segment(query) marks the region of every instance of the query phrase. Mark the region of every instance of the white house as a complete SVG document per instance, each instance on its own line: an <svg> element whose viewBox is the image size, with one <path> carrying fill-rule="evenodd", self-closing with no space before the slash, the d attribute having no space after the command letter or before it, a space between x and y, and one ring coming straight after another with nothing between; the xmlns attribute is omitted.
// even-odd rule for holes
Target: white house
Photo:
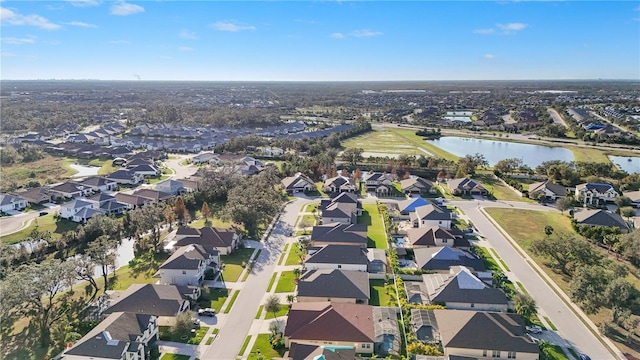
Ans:
<svg viewBox="0 0 640 360"><path fill-rule="evenodd" d="M207 251L203 246L196 244L179 247L159 268L153 278L159 278L159 284L166 285L174 285L183 286L194 285L198 286L202 284L206 270L210 267L215 268L220 262L219 252L216 250L211 250Z"/></svg>
<svg viewBox="0 0 640 360"><path fill-rule="evenodd" d="M91 188L94 192L101 191L99 192L114 191L117 189L118 185L117 181L112 180L102 177L96 176L92 176L78 182L80 184L87 187Z"/></svg>
<svg viewBox="0 0 640 360"><path fill-rule="evenodd" d="M414 227L429 227L438 226L446 228L451 228L452 214L448 209L432 204L416 207L414 212L410 213L410 219Z"/></svg>
<svg viewBox="0 0 640 360"><path fill-rule="evenodd" d="M92 208L94 203L81 199L76 199L61 205L59 216L62 218L70 220L73 220L74 215L75 215L81 210L85 208Z"/></svg>
<svg viewBox="0 0 640 360"><path fill-rule="evenodd" d="M2 193L4 194L0 194L0 212L14 211L18 211L22 210L26 208L28 204L27 200L21 197Z"/></svg>
<svg viewBox="0 0 640 360"><path fill-rule="evenodd" d="M589 204L591 205L599 203L600 201L607 202L612 202L619 194L610 184L594 183L584 183L576 186L575 195L577 199L585 204Z"/></svg>

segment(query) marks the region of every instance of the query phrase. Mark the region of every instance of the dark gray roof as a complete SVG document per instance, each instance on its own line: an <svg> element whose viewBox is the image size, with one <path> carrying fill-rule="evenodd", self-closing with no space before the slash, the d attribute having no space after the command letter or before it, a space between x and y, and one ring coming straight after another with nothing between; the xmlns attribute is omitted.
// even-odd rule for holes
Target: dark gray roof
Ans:
<svg viewBox="0 0 640 360"><path fill-rule="evenodd" d="M141 284L133 284L107 309L103 313L108 314L121 311L148 314L159 316L176 316L183 307L186 301L178 286L172 285Z"/></svg>
<svg viewBox="0 0 640 360"><path fill-rule="evenodd" d="M598 193L603 194L610 190L614 190L613 189L612 185L608 184L600 183L584 183L576 186L576 190L581 191L579 190L586 189L590 191L594 191Z"/></svg>
<svg viewBox="0 0 640 360"><path fill-rule="evenodd" d="M196 244L191 244L193 245L181 246L160 266L160 269L198 269L201 262L205 262L211 255L203 246Z"/></svg>
<svg viewBox="0 0 640 360"><path fill-rule="evenodd" d="M553 183L552 181L548 180L541 182L533 183L529 185L529 194L538 191L543 191L545 188L557 196L566 196L568 188L560 184Z"/></svg>
<svg viewBox="0 0 640 360"><path fill-rule="evenodd" d="M347 218L351 219L352 215L352 211L351 210L355 208L352 204L342 203L332 203L322 210L322 217L333 218Z"/></svg>
<svg viewBox="0 0 640 360"><path fill-rule="evenodd" d="M89 186L103 186L107 184L113 183L114 182L103 177L92 176L85 179L79 182L81 184Z"/></svg>
<svg viewBox="0 0 640 360"><path fill-rule="evenodd" d="M619 227L623 230L628 230L628 226L620 215L606 210L602 210L582 209L584 210L574 212L574 217L579 224L583 224L597 226Z"/></svg>
<svg viewBox="0 0 640 360"><path fill-rule="evenodd" d="M50 188L51 192L52 191L64 193L70 193L81 192L83 186L80 184L73 182L66 182Z"/></svg>
<svg viewBox="0 0 640 360"><path fill-rule="evenodd" d="M368 273L357 271L351 271L335 269L324 269L322 270L310 270L305 272L300 278L298 284L297 295L302 296L328 298L340 298L369 299L370 293Z"/></svg>
<svg viewBox="0 0 640 360"><path fill-rule="evenodd" d="M448 247L431 247L427 248L417 248L414 250L415 260L418 266L424 270L445 271L449 271L450 267L455 266L464 266L472 269L476 271L485 271L486 269L482 260L469 252Z"/></svg>
<svg viewBox="0 0 640 360"><path fill-rule="evenodd" d="M305 263L313 264L317 263L342 264L349 264L364 265L368 264L367 250L359 247L348 245L329 244L323 247L319 250L308 257L305 261Z"/></svg>
<svg viewBox="0 0 640 360"><path fill-rule="evenodd" d="M416 178L412 178L401 180L400 182L402 189L405 190L409 188L416 188L422 191L427 191L433 187L433 183L431 181L418 177L414 177Z"/></svg>
<svg viewBox="0 0 640 360"><path fill-rule="evenodd" d="M65 354L69 355L97 357L109 359L121 359L128 347L129 342L127 341L111 339L108 332L102 332L94 336L79 343L72 348L66 351Z"/></svg>
<svg viewBox="0 0 640 360"><path fill-rule="evenodd" d="M430 299L430 303L469 303L499 305L508 305L509 301L505 294L499 289L490 287L472 274L467 268L461 268L454 274L429 274L423 276Z"/></svg>
<svg viewBox="0 0 640 360"><path fill-rule="evenodd" d="M411 228L407 230L407 236L410 244L417 246L436 246L435 239L446 239L451 241L448 243L455 247L470 247L469 240L465 238L463 233L459 230L455 229L449 229L438 226L431 226L433 227Z"/></svg>
<svg viewBox="0 0 640 360"><path fill-rule="evenodd" d="M452 179L448 181L448 185L450 189L458 189L462 191L472 191L470 190L486 191L483 185L479 182L473 179L467 178L460 178L456 179Z"/></svg>
<svg viewBox="0 0 640 360"><path fill-rule="evenodd" d="M415 208L415 213L418 219L425 220L451 220L451 211L443 207L433 204L421 206Z"/></svg>
<svg viewBox="0 0 640 360"><path fill-rule="evenodd" d="M539 348L526 334L523 320L519 315L511 313L463 311L454 310L429 310L434 312L440 333L443 347L470 349L480 349L534 353L539 353Z"/></svg>
<svg viewBox="0 0 640 360"><path fill-rule="evenodd" d="M319 242L338 243L362 245L367 245L367 226L363 224L353 224L349 225L345 224L327 224L325 225L314 226L312 231L311 238L312 242L318 241Z"/></svg>

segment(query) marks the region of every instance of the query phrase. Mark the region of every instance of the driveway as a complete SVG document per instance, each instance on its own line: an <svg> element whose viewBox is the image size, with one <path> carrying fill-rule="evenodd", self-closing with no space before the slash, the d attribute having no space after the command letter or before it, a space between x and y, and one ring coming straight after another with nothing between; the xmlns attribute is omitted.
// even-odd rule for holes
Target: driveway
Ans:
<svg viewBox="0 0 640 360"><path fill-rule="evenodd" d="M292 230L301 207L301 206L313 200L298 198L287 205L266 242L262 244L263 248L253 267L247 280L242 284L242 288L231 310L222 323L220 331L215 341L203 351L200 359L207 360L227 360L236 358L255 318L256 312L261 304L268 285L283 249L286 240L292 241L293 237L289 236Z"/></svg>
<svg viewBox="0 0 640 360"><path fill-rule="evenodd" d="M589 354L592 359L612 359L623 358L620 352L617 357L611 354L607 348L601 343L600 338L594 335L574 312L561 298L542 278L534 269L535 265L527 256L523 257L480 210L483 205L552 211L556 210L534 204L517 202L467 201L453 201L449 203L462 209L467 217L471 220L478 230L497 252L507 265L512 273L523 285L536 301L541 318L546 317L559 329L556 333L558 337L553 336L552 331L546 331L546 336L554 338L556 344L568 347L572 347L581 353Z"/></svg>

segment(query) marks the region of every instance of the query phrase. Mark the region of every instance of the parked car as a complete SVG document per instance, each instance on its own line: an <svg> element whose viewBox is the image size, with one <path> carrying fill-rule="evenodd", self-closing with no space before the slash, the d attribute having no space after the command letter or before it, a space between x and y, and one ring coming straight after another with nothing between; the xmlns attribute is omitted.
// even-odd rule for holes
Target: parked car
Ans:
<svg viewBox="0 0 640 360"><path fill-rule="evenodd" d="M206 308L202 309L199 309L198 311L198 315L203 316L208 316L212 317L216 315L216 310L211 308Z"/></svg>
<svg viewBox="0 0 640 360"><path fill-rule="evenodd" d="M538 334L542 333L542 329L541 327L537 325L532 325L534 326L527 326L526 328L527 332L533 333L534 334Z"/></svg>
<svg viewBox="0 0 640 360"><path fill-rule="evenodd" d="M48 212L44 211L40 212L39 211L39 216L43 216L48 215Z"/></svg>
<svg viewBox="0 0 640 360"><path fill-rule="evenodd" d="M591 360L591 359L588 355L584 354L580 354L579 357L580 360Z"/></svg>
<svg viewBox="0 0 640 360"><path fill-rule="evenodd" d="M196 318L192 318L191 321L192 319L193 326L197 328L200 327L201 322L200 319Z"/></svg>

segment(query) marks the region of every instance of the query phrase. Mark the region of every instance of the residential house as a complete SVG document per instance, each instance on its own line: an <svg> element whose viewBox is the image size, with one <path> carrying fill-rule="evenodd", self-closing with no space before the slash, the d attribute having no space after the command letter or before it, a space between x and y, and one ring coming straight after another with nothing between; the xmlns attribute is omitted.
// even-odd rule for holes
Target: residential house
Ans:
<svg viewBox="0 0 640 360"><path fill-rule="evenodd" d="M436 194L437 190L431 181L424 179L420 177L416 177L412 178L406 179L399 181L403 192L408 195L419 195Z"/></svg>
<svg viewBox="0 0 640 360"><path fill-rule="evenodd" d="M319 210L322 223L325 224L333 223L354 224L357 222L357 216L362 215L362 205L355 194L349 193L337 193L329 200L325 199L320 201Z"/></svg>
<svg viewBox="0 0 640 360"><path fill-rule="evenodd" d="M129 194L121 193L116 193L115 195L116 201L125 205L127 210L132 210L140 207L145 205L153 203L153 200L151 199Z"/></svg>
<svg viewBox="0 0 640 360"><path fill-rule="evenodd" d="M298 302L315 302L319 301L338 302L360 303L364 304L368 303L370 297L369 278L368 273L359 271L354 271L335 269L323 269L321 270L307 270L300 278L297 285L297 293L296 298Z"/></svg>
<svg viewBox="0 0 640 360"><path fill-rule="evenodd" d="M333 244L338 244L356 246L366 248L368 243L367 232L367 226L364 224L345 224L336 223L332 224L325 224L313 227L311 238L312 246L319 246Z"/></svg>
<svg viewBox="0 0 640 360"><path fill-rule="evenodd" d="M92 189L90 187L74 182L67 182L51 187L50 191L52 194L53 199L69 199L82 197L87 196L92 193Z"/></svg>
<svg viewBox="0 0 640 360"><path fill-rule="evenodd" d="M281 182L287 194L291 195L295 193L312 191L316 190L316 186L314 182L307 176L301 173L298 173L293 176L284 178Z"/></svg>
<svg viewBox="0 0 640 360"><path fill-rule="evenodd" d="M330 360L352 360L359 359L356 355L355 348L345 348L317 345L310 345L293 343L288 351L284 354L283 359L286 360L317 360L321 359Z"/></svg>
<svg viewBox="0 0 640 360"><path fill-rule="evenodd" d="M125 360L149 360L149 345L155 342L158 338L158 325L156 316L147 314L139 314L127 312L115 312L108 316L71 347L63 352L60 358L66 360L100 360L104 359Z"/></svg>
<svg viewBox="0 0 640 360"><path fill-rule="evenodd" d="M217 155L212 152L204 152L197 155L192 158L192 163L197 165L198 164L213 162L219 162L220 160Z"/></svg>
<svg viewBox="0 0 640 360"><path fill-rule="evenodd" d="M52 201L52 194L49 187L37 187L28 189L24 190L21 190L14 192L14 195L21 197L25 199L32 204L37 204L48 203Z"/></svg>
<svg viewBox="0 0 640 360"><path fill-rule="evenodd" d="M549 180L545 180L547 181L533 183L529 185L528 190L529 197L533 199L542 199L554 201L559 198L566 197L568 192L568 188L560 184L557 184Z"/></svg>
<svg viewBox="0 0 640 360"><path fill-rule="evenodd" d="M289 312L284 332L285 346L290 348L294 343L299 344L333 346L341 346L355 349L359 353L373 353L375 340L373 312L372 306L361 304L322 302L298 302L293 304Z"/></svg>
<svg viewBox="0 0 640 360"><path fill-rule="evenodd" d="M202 183L202 179L200 178L195 177L191 177L188 179L182 179L176 180L181 183L186 192L191 192L198 191L200 188L200 184Z"/></svg>
<svg viewBox="0 0 640 360"><path fill-rule="evenodd" d="M127 210L127 205L122 203L118 202L115 196L110 195L103 193L99 193L84 199L83 200L93 203L92 208L108 215L113 214L120 214Z"/></svg>
<svg viewBox="0 0 640 360"><path fill-rule="evenodd" d="M241 240L241 236L233 230L227 229L222 229L211 227L206 227L199 229L197 229L182 227L177 230L175 238L176 243L175 246L184 246L192 244L199 244L209 251L213 249L217 250L221 255L229 255L237 248Z"/></svg>
<svg viewBox="0 0 640 360"><path fill-rule="evenodd" d="M159 268L153 278L159 278L158 284L167 285L178 285L182 286L191 285L201 286L204 279L206 269L215 269L220 263L220 259L219 252L214 249L206 250L203 246L196 244L182 246L177 249Z"/></svg>
<svg viewBox="0 0 640 360"><path fill-rule="evenodd" d="M157 191L174 195L178 195L184 193L186 190L182 182L174 180L169 179L156 183L155 188Z"/></svg>
<svg viewBox="0 0 640 360"><path fill-rule="evenodd" d="M374 192L378 195L388 195L391 191L394 176L390 174L375 172L368 174L364 179L365 184L367 192Z"/></svg>
<svg viewBox="0 0 640 360"><path fill-rule="evenodd" d="M480 182L470 178L459 178L457 179L452 179L447 182L447 185L452 194L457 195L480 195L484 196L488 195L488 192L484 186Z"/></svg>
<svg viewBox="0 0 640 360"><path fill-rule="evenodd" d="M625 191L622 195L630 199L631 201L632 206L639 207L640 209L640 191Z"/></svg>
<svg viewBox="0 0 640 360"><path fill-rule="evenodd" d="M139 174L143 176L144 177L148 176L151 177L155 177L160 176L161 172L158 168L152 165L145 164L143 165L131 166L127 163L127 169L135 174Z"/></svg>
<svg viewBox="0 0 640 360"><path fill-rule="evenodd" d="M450 272L450 268L454 266L464 266L478 272L486 271L483 260L470 252L459 249L443 246L445 247L440 247L418 248L414 249L415 262L421 269L435 272L448 273Z"/></svg>
<svg viewBox="0 0 640 360"><path fill-rule="evenodd" d="M416 207L414 212L410 213L410 219L412 226L420 228L424 227L441 226L439 227L451 228L451 224L453 215L449 209L433 204Z"/></svg>
<svg viewBox="0 0 640 360"><path fill-rule="evenodd" d="M146 189L139 189L133 192L132 195L140 197L151 200L154 203L158 202L165 201L174 197L174 195L160 191L144 188Z"/></svg>
<svg viewBox="0 0 640 360"><path fill-rule="evenodd" d="M337 244L330 244L319 247L308 247L308 254L304 262L304 268L308 270L338 269L367 272L369 261L367 254L369 249L356 246Z"/></svg>
<svg viewBox="0 0 640 360"><path fill-rule="evenodd" d="M356 192L355 182L353 179L341 176L338 176L326 179L323 183L322 191L327 193L346 192Z"/></svg>
<svg viewBox="0 0 640 360"><path fill-rule="evenodd" d="M601 203L612 202L619 194L610 184L596 183L584 183L576 186L575 195L578 200L586 205L597 205Z"/></svg>
<svg viewBox="0 0 640 360"><path fill-rule="evenodd" d="M581 209L574 212L574 219L581 225L597 226L612 227L617 227L621 232L626 233L630 231L630 227L619 214L607 210L595 209Z"/></svg>
<svg viewBox="0 0 640 360"><path fill-rule="evenodd" d="M139 184L143 181L144 177L142 174L133 172L134 171L127 170L121 169L123 170L118 170L108 175L107 174L107 179L117 182L119 184L124 184L135 185Z"/></svg>
<svg viewBox="0 0 640 360"><path fill-rule="evenodd" d="M367 251L367 257L369 262L368 264L367 271L370 273L386 273L388 266L388 261L386 252L384 249L368 248Z"/></svg>
<svg viewBox="0 0 640 360"><path fill-rule="evenodd" d="M77 182L82 185L91 189L92 191L97 192L115 191L119 185L116 181L108 179L104 177L92 176Z"/></svg>
<svg viewBox="0 0 640 360"><path fill-rule="evenodd" d="M409 198L405 200L399 201L397 203L397 207L399 215L397 216L401 219L409 219L412 212L414 212L417 207L429 205L430 202L421 197L412 197L414 198Z"/></svg>
<svg viewBox="0 0 640 360"><path fill-rule="evenodd" d="M419 340L431 336L431 338L423 341L431 342L439 340L444 351L444 357L448 359L464 359L469 358L478 359L503 358L525 360L536 360L540 357L538 345L526 334L524 322L520 316L513 313L473 311L443 310L423 310L415 309L411 311L414 329L420 326L417 330ZM422 312L429 313L422 316Z"/></svg>
<svg viewBox="0 0 640 360"><path fill-rule="evenodd" d="M423 275L423 282L426 286L426 290L428 298L424 304L444 304L447 309L487 311L508 311L511 307L510 301L502 290L490 286L477 277L467 267L452 267L449 274L437 273Z"/></svg>
<svg viewBox="0 0 640 360"><path fill-rule="evenodd" d="M190 309L190 300L196 300L200 295L200 291L199 287L154 284L132 284L126 290L119 292L111 292L107 301L107 308L102 312L107 315L117 312L128 312L140 314L147 314L157 316L159 325L170 325L175 323L175 317L184 312Z"/></svg>
<svg viewBox="0 0 640 360"><path fill-rule="evenodd" d="M412 245L415 248L422 247L445 246L461 248L469 248L470 246L468 239L466 239L461 231L456 229L451 229L440 226L433 226L429 227L412 228L407 230L407 237L408 243Z"/></svg>
<svg viewBox="0 0 640 360"><path fill-rule="evenodd" d="M76 214L83 215L87 215L78 213L85 208L92 209L95 203L85 200L87 199L75 199L61 205L59 214L61 218L62 218L74 221L74 217ZM77 222L82 222L81 220Z"/></svg>
<svg viewBox="0 0 640 360"><path fill-rule="evenodd" d="M261 148L260 151L263 155L268 156L274 157L283 155L284 154L284 150L279 148L267 147L263 147L265 148Z"/></svg>
<svg viewBox="0 0 640 360"><path fill-rule="evenodd" d="M0 195L0 212L6 213L12 211L20 211L24 209L28 206L28 202L25 198L8 194L2 193Z"/></svg>

